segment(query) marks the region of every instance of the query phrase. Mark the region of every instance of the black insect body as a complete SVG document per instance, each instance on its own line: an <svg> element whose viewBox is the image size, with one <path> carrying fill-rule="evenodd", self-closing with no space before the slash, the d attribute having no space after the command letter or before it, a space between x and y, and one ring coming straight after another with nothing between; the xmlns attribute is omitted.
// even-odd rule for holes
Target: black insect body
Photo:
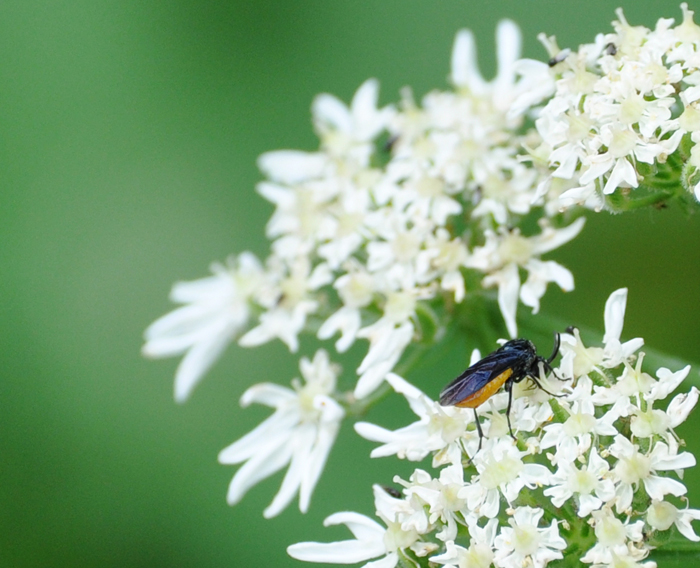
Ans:
<svg viewBox="0 0 700 568"><path fill-rule="evenodd" d="M510 435L514 438L510 421L510 413L513 395L513 384L518 383L528 377L535 385L551 395L557 396L543 388L538 379L540 362L547 371L554 373L551 364L558 353L560 344L560 335L555 333L555 345L551 356L547 359L538 355L534 343L525 339L515 339L508 342L467 369L443 389L440 394L439 403L444 406L453 406L473 408L479 439L479 447L477 451L481 449L483 435L476 409L504 386L509 395L506 414Z"/></svg>

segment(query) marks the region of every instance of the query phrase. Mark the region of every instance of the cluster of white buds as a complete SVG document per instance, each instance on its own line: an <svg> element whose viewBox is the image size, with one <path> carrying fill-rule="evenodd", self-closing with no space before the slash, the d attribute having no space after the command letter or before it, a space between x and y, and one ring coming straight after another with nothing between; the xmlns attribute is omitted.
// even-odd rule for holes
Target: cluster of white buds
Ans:
<svg viewBox="0 0 700 568"><path fill-rule="evenodd" d="M402 556L408 565L420 566L422 559L451 568L495 566L499 568L541 567L578 549L581 562L595 566L638 566L648 555L658 534L675 526L680 535L699 542L690 521L700 518L700 510L679 506L687 491L682 481L683 470L696 464L695 456L681 449L683 444L674 431L696 405L700 391L695 387L672 398L665 410L655 407L678 387L691 370L689 366L675 372L660 367L655 378L640 369L644 354L637 352L644 342L640 338L620 343L627 293L624 288L611 294L605 309L606 334L603 347L585 347L577 331L562 336L562 361L555 373L559 378L540 376L540 383L560 396L556 397L518 382L509 418L517 440L511 439L504 412L508 398L506 391L491 397L480 412L485 439L481 446L471 409L441 406L397 376L390 377L392 386L405 397L420 420L395 432L363 422L355 427L362 436L382 443L372 454L420 460L432 454L433 473L417 468L408 481L395 477L403 492L375 487L376 512L386 527L355 513L339 513L328 518L327 524L346 523L358 539L350 543L300 543L288 547L292 556L305 561L345 563L348 550L354 550L354 562L385 557L371 567L392 568Z"/></svg>

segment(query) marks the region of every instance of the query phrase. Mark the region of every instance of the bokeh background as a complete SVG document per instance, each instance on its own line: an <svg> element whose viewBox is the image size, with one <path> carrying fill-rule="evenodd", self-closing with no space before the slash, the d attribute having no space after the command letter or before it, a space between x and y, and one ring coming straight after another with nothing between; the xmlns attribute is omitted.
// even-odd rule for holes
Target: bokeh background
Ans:
<svg viewBox="0 0 700 568"><path fill-rule="evenodd" d="M143 328L171 308L166 296L173 281L205 276L210 262L245 249L266 255L264 225L273 208L253 191L260 176L254 161L264 150L315 147L308 108L315 93L327 91L347 100L368 76L381 79L383 104L397 100L400 87L410 84L418 95L446 85L452 39L459 28L470 27L477 35L480 62L487 77L494 72L494 32L497 21L508 16L522 25L525 56L544 58L536 33L556 34L563 48L591 40L596 32L608 30L618 2L401 0L375 2L304 0L242 2L126 0L5 1L0 4L0 361L0 567L141 567L304 566L285 555L290 542L346 538L342 529L323 529L322 518L338 510L373 511L370 485L408 472L407 464L366 458L372 444L358 440L346 423L306 516L293 507L269 522L261 514L280 484L279 475L253 489L238 507L227 507L224 494L235 468L217 465L216 453L268 415L264 408L239 409L238 399L247 386L266 379L286 383L297 374L297 360L277 342L251 351L232 346L184 406L173 403L172 380L176 360L149 362L139 355ZM592 214L582 236L552 255L575 272L577 291L566 295L550 290L542 307L573 323L602 329L602 305L610 292L623 285L630 288L625 337L643 336L651 347L699 362L700 219L673 208L614 217ZM651 26L659 16L681 17L677 2L621 1L629 21ZM445 369L439 358L427 359L415 380L434 395L462 362ZM396 426L408 419L405 409L382 405L369 418ZM700 411L680 432L699 451ZM687 476L694 506L700 506L700 471Z"/></svg>

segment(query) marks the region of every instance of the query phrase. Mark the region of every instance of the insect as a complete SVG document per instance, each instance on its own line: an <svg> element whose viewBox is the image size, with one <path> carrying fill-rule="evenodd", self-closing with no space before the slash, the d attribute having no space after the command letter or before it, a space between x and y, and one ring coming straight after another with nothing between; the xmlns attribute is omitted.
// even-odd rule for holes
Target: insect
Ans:
<svg viewBox="0 0 700 568"><path fill-rule="evenodd" d="M560 51L557 55L552 57L548 62L549 67L554 67L558 64L562 62L570 55L571 51L569 48L567 48Z"/></svg>
<svg viewBox="0 0 700 568"><path fill-rule="evenodd" d="M538 355L534 343L525 339L516 339L508 341L495 351L480 360L468 368L441 391L438 402L444 406L455 406L473 409L479 438L478 452L481 448L483 435L476 409L504 386L509 395L506 414L510 435L514 438L510 421L510 413L513 396L513 385L527 378L533 381L535 385L552 396L557 396L545 389L538 380L540 363L549 371L556 375L550 365L559 352L560 342L560 335L555 332L555 342L552 355L547 359Z"/></svg>

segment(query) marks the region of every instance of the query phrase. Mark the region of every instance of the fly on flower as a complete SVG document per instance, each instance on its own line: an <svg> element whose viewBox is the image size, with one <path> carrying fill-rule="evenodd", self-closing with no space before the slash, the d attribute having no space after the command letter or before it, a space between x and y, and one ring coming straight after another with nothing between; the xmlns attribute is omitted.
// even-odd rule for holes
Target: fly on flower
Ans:
<svg viewBox="0 0 700 568"><path fill-rule="evenodd" d="M455 406L474 409L475 420L479 437L479 447L477 451L481 449L483 435L476 409L504 386L509 396L506 414L510 435L514 438L510 421L510 413L513 397L512 386L528 377L538 387L552 396L558 396L546 390L538 380L540 362L549 371L556 375L550 365L559 352L560 342L560 335L555 332L555 345L551 356L547 359L538 355L534 344L526 339L516 339L508 341L498 349L472 365L444 388L440 394L439 403L444 406Z"/></svg>

